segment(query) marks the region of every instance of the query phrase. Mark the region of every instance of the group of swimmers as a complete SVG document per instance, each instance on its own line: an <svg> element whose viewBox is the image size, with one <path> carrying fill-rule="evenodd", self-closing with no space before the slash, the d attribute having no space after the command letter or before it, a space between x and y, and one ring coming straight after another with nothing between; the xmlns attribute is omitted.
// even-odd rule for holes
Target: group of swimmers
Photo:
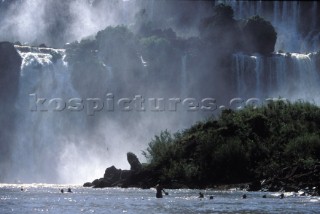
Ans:
<svg viewBox="0 0 320 214"><path fill-rule="evenodd" d="M284 198L284 194L282 192L279 197L281 198L279 199L283 199ZM245 199L247 198L247 195L245 194L243 194L242 198ZM267 195L263 195L262 198L267 198Z"/></svg>
<svg viewBox="0 0 320 214"><path fill-rule="evenodd" d="M67 191L68 193L72 193L72 192L71 188L68 188ZM19 189L22 191L24 191L24 188L22 187ZM63 193L64 193L64 189L61 189L60 192Z"/></svg>
<svg viewBox="0 0 320 214"><path fill-rule="evenodd" d="M168 195L168 192L166 192L160 183L156 185L156 198L163 198L162 192L166 195ZM199 192L199 197L200 199L204 198L204 194L201 192ZM284 194L282 192L279 197L281 198L279 199L283 199L284 198ZM245 195L244 193L242 196L242 199L246 199L247 197L246 193ZM213 196L209 196L209 199L212 200L213 198ZM265 195L263 195L262 198L267 198L267 196Z"/></svg>
<svg viewBox="0 0 320 214"><path fill-rule="evenodd" d="M156 185L156 198L163 198L162 192L166 195L168 195L168 192L166 192L160 183ZM199 198L204 198L204 194L201 192L199 192ZM282 192L280 195L280 199L283 199L284 198L284 194ZM67 191L68 193L72 193L72 192L71 188L68 188ZM246 199L248 195L244 194L242 196L243 199ZM64 189L61 189L60 192L63 193L64 193ZM267 198L267 196L265 195L263 195L262 198ZM209 198L210 200L213 199L213 196L210 196ZM23 187L21 187L20 191L24 191Z"/></svg>
<svg viewBox="0 0 320 214"><path fill-rule="evenodd" d="M68 188L67 191L68 193L72 193L71 188ZM64 189L59 190L62 192L60 193L64 193Z"/></svg>

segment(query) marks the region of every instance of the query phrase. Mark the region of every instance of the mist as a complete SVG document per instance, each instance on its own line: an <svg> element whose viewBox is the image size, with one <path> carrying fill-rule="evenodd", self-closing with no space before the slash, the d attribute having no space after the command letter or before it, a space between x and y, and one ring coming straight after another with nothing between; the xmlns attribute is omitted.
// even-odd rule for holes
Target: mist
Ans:
<svg viewBox="0 0 320 214"><path fill-rule="evenodd" d="M239 97L245 100L254 97L264 99L270 97L284 97L290 99L304 99L318 103L317 97L319 74L319 53L309 53L319 50L319 7L315 1L310 3L283 2L216 1L126 0L75 0L67 1L17 0L11 1L5 0L0 3L0 40L12 42L22 62L9 62L22 67L15 69L18 77L13 77L18 86L11 85L3 79L4 90L11 92L1 97L13 97L9 104L1 106L6 114L1 117L2 132L7 134L1 139L0 148L3 154L0 158L1 182L82 183L102 176L106 167L113 165L126 170L130 167L126 159L126 152L134 152L142 162L148 161L142 156L141 151L146 149L152 138L165 129L171 132L182 131L198 121L213 117L218 117L222 109L230 107L230 99ZM252 41L250 31L245 27L252 16L258 14L275 28L277 39L266 51ZM132 100L139 94L144 100L146 110L139 110L133 101L125 104L131 107L129 111L122 109L118 101L124 98ZM150 111L149 98L165 100L165 111ZM189 110L183 102L184 98L193 98L200 105L194 104L196 110ZM221 17L215 8L221 2L231 6L233 10L232 15L228 7L221 8L225 11ZM168 102L169 98L179 98L176 111L170 111ZM201 101L205 98L211 98L215 101L208 106L209 110L201 110ZM113 94L114 110L108 110L106 102L109 93ZM73 106L74 111L68 110L68 101L73 98L84 101ZM61 99L66 107L60 111L54 110L60 103L48 101L55 98ZM30 94L46 99L45 105L38 104ZM88 99L99 100L90 107L86 103ZM310 22L300 15L305 11L312 11L307 15ZM280 11L285 12L286 16L279 16ZM10 69L0 71L8 74ZM92 115L87 114L92 109Z"/></svg>
<svg viewBox="0 0 320 214"><path fill-rule="evenodd" d="M16 0L14 1L2 1L1 6L6 9L1 13L0 30L2 33L0 39L15 42L19 41L23 44L31 44L35 45L46 44L55 47L62 47L65 43L75 41L94 34L98 31L110 25L128 24L132 20L136 10L132 1L120 1L116 0L102 1L77 0L65 1L59 1L51 0L47 1L35 0L28 1L22 0Z"/></svg>

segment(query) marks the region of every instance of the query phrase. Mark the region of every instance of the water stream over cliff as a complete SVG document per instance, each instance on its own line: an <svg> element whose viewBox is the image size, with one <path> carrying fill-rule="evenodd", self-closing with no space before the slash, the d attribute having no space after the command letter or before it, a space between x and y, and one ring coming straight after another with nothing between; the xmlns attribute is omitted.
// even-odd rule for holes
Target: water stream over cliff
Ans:
<svg viewBox="0 0 320 214"><path fill-rule="evenodd" d="M86 104L75 100L71 107L80 108L79 111L68 111L68 101L72 98L86 99L84 91L91 88L93 92L106 92L99 84L95 85L96 80L106 85L107 92L115 93L115 98L122 98L116 95L131 96L136 88L150 96L168 96L184 98L202 90L208 93L225 93L215 91L215 85L211 85L214 75L206 77L201 71L201 60L199 60L199 68L192 55L179 53L170 63L174 65L177 72L169 74L171 79L167 78L165 71L153 64L151 60L140 55L135 60L142 64L133 75L130 66L124 67L131 72L117 70L117 65L126 63L120 59L118 64L102 63L103 59L98 60L102 67L100 72L104 74L96 78L94 71L86 76L81 73L75 78L75 74L65 60L66 54L64 49L41 48L15 45L22 59L19 92L15 107L18 113L15 122L15 134L12 144L10 167L5 177L5 181L40 182L48 182L57 183L89 181L102 175L105 168L113 164L122 168L129 167L125 157L126 152L131 151L138 153L146 147L151 138L161 130L182 129L203 118L202 113L192 114L184 110L181 115L174 112L140 112L133 114L126 112L119 112L96 111L97 117L88 116ZM301 99L319 104L320 72L317 62L320 53L313 52L319 50L319 32L310 30L307 34L302 35L299 30L299 21L301 17L301 5L296 2L274 2L269 5L263 2L227 1L232 5L235 11L235 18L245 18L257 14L267 17L274 25L278 33L278 37L275 50L284 50L265 56L254 54L234 53L228 62L231 66L231 78L235 86L235 91L229 88L226 94L245 99L253 97L261 98L276 97L286 98L292 101ZM313 27L318 26L317 12L319 5L315 0L310 15L310 22ZM150 1L151 13L151 19L155 9L156 1ZM141 77L132 87L129 83L132 77ZM87 77L93 78L85 84L74 85ZM101 97L105 101L112 97Z"/></svg>
<svg viewBox="0 0 320 214"><path fill-rule="evenodd" d="M235 79L237 86L238 96L243 97L250 96L257 96L258 98L265 97L279 97L286 98L293 101L294 100L302 99L305 101L309 101L319 103L318 94L320 88L319 84L320 77L316 65L315 53L304 54L294 53L277 53L270 56L258 56L260 55L250 56L240 53L233 55L233 69L235 73Z"/></svg>

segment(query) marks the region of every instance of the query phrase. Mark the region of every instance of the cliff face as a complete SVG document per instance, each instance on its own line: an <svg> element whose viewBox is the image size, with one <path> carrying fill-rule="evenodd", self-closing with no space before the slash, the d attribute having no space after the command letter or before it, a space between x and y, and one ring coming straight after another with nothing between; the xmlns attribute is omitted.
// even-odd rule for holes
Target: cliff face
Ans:
<svg viewBox="0 0 320 214"><path fill-rule="evenodd" d="M0 117L0 124L1 128L0 135L0 169L2 172L6 170L10 166L8 162L8 156L10 152L14 128L14 118L16 114L15 104L18 94L19 85L20 69L22 60L12 43L6 42L0 42L0 97L1 103L0 108L1 112ZM0 181L3 179L0 175ZM6 173L1 173L2 175Z"/></svg>

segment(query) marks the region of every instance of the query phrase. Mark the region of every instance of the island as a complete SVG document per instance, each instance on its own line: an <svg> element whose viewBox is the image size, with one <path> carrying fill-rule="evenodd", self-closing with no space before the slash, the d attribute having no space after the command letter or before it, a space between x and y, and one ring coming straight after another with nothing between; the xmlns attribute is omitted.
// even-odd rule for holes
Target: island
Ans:
<svg viewBox="0 0 320 214"><path fill-rule="evenodd" d="M313 104L301 101L293 103L284 100L270 101L262 106L247 106L239 110L225 109L218 118L212 118L199 122L188 129L172 134L165 130L150 142L147 149L143 153L149 162L141 164L136 155L130 152L127 153L127 159L131 167L131 170L122 170L112 166L107 168L103 177L84 184L85 187L103 188L108 187L127 187L150 188L161 182L165 188L207 188L236 187L250 191L282 191L299 192L303 195L320 195L320 108Z"/></svg>

